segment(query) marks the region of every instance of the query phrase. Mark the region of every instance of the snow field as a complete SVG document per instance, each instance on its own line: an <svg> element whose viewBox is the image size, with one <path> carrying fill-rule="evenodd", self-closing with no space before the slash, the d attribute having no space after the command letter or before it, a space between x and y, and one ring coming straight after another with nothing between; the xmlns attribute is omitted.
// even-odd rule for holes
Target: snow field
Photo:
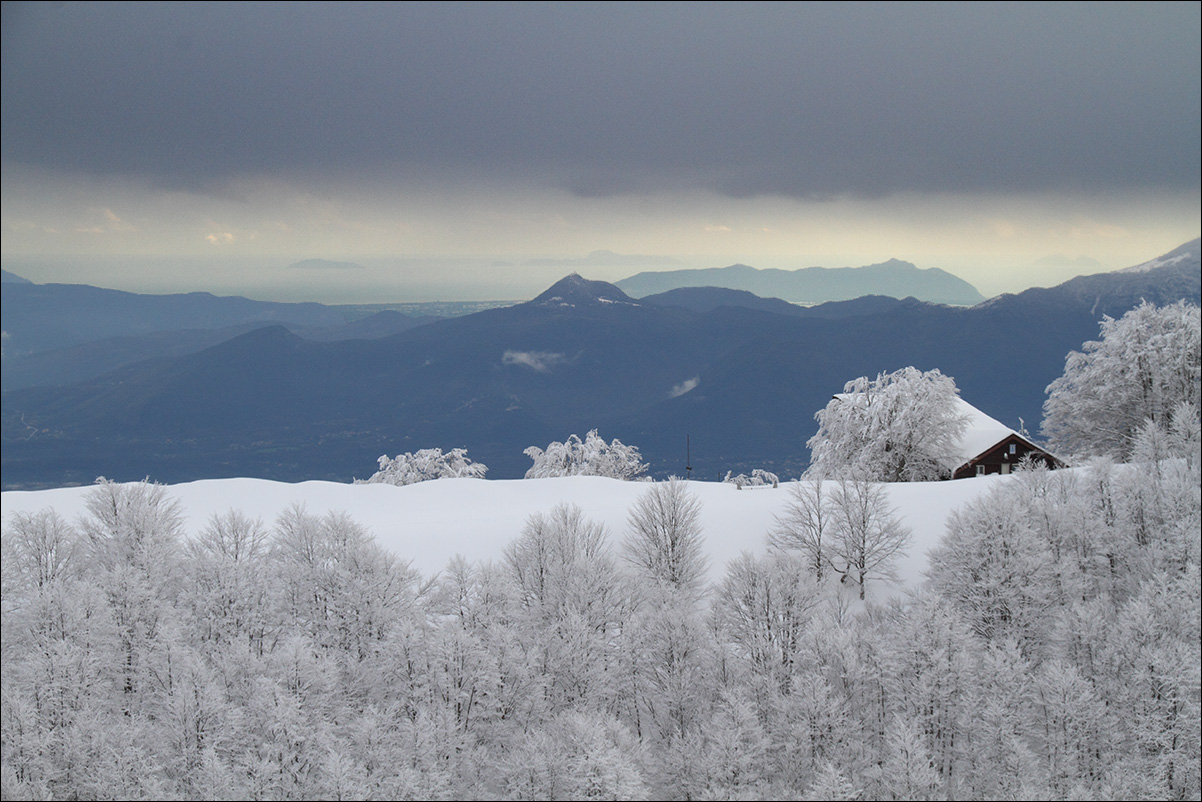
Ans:
<svg viewBox="0 0 1202 802"><path fill-rule="evenodd" d="M473 561L499 561L506 545L519 535L528 517L563 503L578 505L588 519L603 523L617 554L627 533L627 512L650 484L589 476L518 480L443 479L404 486L309 481L293 484L250 478L205 480L166 487L169 495L180 503L184 514L184 530L190 538L202 530L212 515L236 509L271 526L278 515L293 504L302 504L311 515L343 510L372 534L378 544L406 560L426 578L438 573L457 553ZM701 502L701 519L711 582L721 581L728 562L746 550L761 556L766 550L766 535L791 498L791 482L779 486L737 489L730 483L691 481L688 486ZM897 518L912 531L912 543L896 567L900 582L891 592L917 587L927 565L926 552L940 541L950 512L1012 477L989 476L949 482L901 483L886 485ZM85 513L85 501L91 486L35 491L11 491L0 494L0 509L5 524L15 512L35 513L50 507L72 523ZM875 596L891 591L872 579L868 587Z"/></svg>

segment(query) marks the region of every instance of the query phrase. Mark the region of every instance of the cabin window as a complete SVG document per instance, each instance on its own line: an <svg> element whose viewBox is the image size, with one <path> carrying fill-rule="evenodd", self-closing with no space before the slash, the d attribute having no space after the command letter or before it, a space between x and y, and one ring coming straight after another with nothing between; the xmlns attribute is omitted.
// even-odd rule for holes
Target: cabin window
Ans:
<svg viewBox="0 0 1202 802"><path fill-rule="evenodd" d="M1015 455L1016 453L1016 444L1012 443L1010 444L1009 445L1009 454L1011 455Z"/></svg>
<svg viewBox="0 0 1202 802"><path fill-rule="evenodd" d="M976 475L981 476L985 474L985 466L978 464L976 467Z"/></svg>

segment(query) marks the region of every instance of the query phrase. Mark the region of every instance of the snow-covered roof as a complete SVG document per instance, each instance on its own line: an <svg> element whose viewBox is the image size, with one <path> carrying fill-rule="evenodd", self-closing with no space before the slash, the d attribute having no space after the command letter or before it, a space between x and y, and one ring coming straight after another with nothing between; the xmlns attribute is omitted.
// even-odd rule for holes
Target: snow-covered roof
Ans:
<svg viewBox="0 0 1202 802"><path fill-rule="evenodd" d="M979 456L1010 436L1019 436L1025 441L1030 442L1027 438L981 411L961 398L956 396L957 413L968 416L968 423L955 451L953 460L949 460L947 467L953 471L973 459Z"/></svg>
<svg viewBox="0 0 1202 802"><path fill-rule="evenodd" d="M944 461L945 467L953 473L962 466L990 450L1004 440L1012 436L1019 437L1032 448L1040 448L1025 436L988 415L958 396L955 400L957 414L967 417L967 424L960 440ZM861 395L857 393L840 393L833 396L844 401L856 402Z"/></svg>

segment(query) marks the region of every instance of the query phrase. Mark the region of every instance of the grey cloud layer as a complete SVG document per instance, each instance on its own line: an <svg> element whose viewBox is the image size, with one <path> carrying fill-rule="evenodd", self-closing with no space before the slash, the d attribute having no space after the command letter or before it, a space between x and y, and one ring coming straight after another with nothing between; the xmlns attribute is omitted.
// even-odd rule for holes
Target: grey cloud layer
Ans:
<svg viewBox="0 0 1202 802"><path fill-rule="evenodd" d="M704 187L734 196L773 193L811 197L917 191L1103 190L1117 186L1197 190L1200 161L1199 4L817 5L423 4L401 5L107 4L4 6L2 155L5 162L108 174L143 174L165 184L196 186L238 175L300 174L339 178L433 176L528 177L585 195Z"/></svg>

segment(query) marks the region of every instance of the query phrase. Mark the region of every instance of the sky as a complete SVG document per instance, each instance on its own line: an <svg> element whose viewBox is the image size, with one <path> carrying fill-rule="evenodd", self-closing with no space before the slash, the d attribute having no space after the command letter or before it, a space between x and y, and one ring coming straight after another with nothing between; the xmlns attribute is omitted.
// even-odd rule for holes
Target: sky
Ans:
<svg viewBox="0 0 1202 802"><path fill-rule="evenodd" d="M989 296L1144 262L1199 236L1202 225L1202 36L1199 3L830 4L350 3L7 3L3 3L0 210L3 267L38 282L78 282L148 292L203 290L268 299L374 302L529 298L570 271L611 282L642 270L746 264L777 268L860 266L896 258L958 274Z"/></svg>

